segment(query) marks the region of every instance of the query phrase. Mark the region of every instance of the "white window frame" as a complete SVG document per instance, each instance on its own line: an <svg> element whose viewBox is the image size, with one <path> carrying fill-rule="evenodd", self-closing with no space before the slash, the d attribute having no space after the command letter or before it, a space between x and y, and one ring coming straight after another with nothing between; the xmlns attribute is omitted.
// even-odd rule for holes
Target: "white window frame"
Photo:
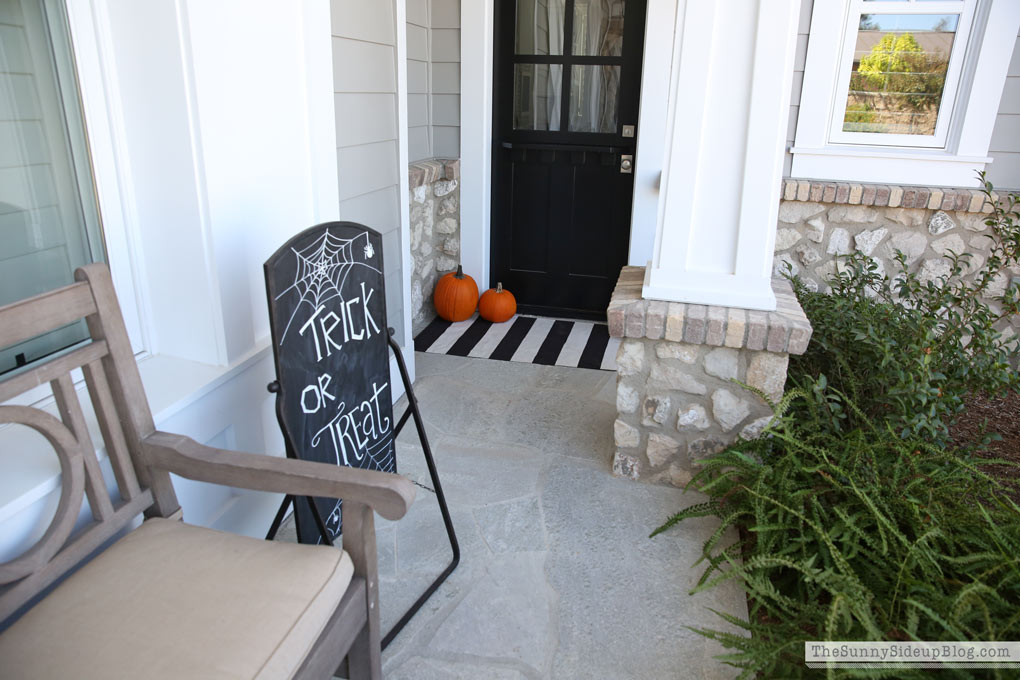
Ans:
<svg viewBox="0 0 1020 680"><path fill-rule="evenodd" d="M861 0L815 0L799 110L791 177L879 183L967 187L978 186L977 173L989 164L988 149L1002 90L1020 24L1020 3L1015 0L955 0L951 2L894 2L866 3ZM935 137L926 138L913 135L889 135L878 133L845 133L841 131L852 53L862 7L868 13L914 13L961 13Z"/></svg>
<svg viewBox="0 0 1020 680"><path fill-rule="evenodd" d="M147 317L148 306L141 277L134 263L141 261L139 245L131 223L135 221L132 189L126 163L127 155L118 135L122 125L119 115L120 108L115 76L104 61L101 52L102 35L98 29L106 23L95 20L91 0L64 0L76 78L75 93L80 99L87 143L88 171L95 190L101 228L100 236L133 352L139 361L152 356L152 336ZM38 406L51 403L53 398L48 385L41 385L18 396L7 404ZM71 372L72 381L79 386L85 383L80 368ZM49 13L57 12L56 0L45 0Z"/></svg>
<svg viewBox="0 0 1020 680"><path fill-rule="evenodd" d="M110 67L110 55L103 55L104 41L109 45L108 36L99 32L109 24L96 19L95 14L105 9L105 5L94 6L84 0L70 0L65 3L84 119L94 182L108 264L133 350L138 360L147 357L152 351L152 339L148 319L148 299L142 278L134 263L141 262L140 246L131 225L137 221L134 211L134 194L128 171L127 156L123 143L121 111L116 77Z"/></svg>
<svg viewBox="0 0 1020 680"><path fill-rule="evenodd" d="M851 0L846 23L839 66L839 79L833 93L834 97L829 140L831 144L856 144L873 146L945 148L951 123L967 46L971 35L970 31L976 0L955 0L947 2L918 2L914 0L905 0L901 2L870 2L866 0ZM957 27L948 63L948 70L938 112L936 129L933 135L918 135L883 133L846 132L842 130L847 102L847 94L851 78L854 52L858 33L859 17L864 14L949 14L958 15Z"/></svg>

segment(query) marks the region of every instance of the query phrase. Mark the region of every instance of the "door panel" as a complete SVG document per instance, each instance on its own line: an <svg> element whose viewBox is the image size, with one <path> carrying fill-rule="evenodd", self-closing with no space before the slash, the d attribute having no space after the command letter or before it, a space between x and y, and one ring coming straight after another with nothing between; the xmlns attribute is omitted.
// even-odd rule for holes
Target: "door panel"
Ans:
<svg viewBox="0 0 1020 680"><path fill-rule="evenodd" d="M584 194L581 200L574 200L569 239L572 246L569 250L570 274L604 279L614 277L618 272L611 271L616 260L612 251L618 250L620 243L613 243L613 249L606 248L613 238L613 224L618 221L616 213L619 199L615 194L618 170L612 162L605 164L601 162L595 167L585 165L576 167L574 181L576 189ZM604 155L602 159L615 160L614 156Z"/></svg>
<svg viewBox="0 0 1020 680"><path fill-rule="evenodd" d="M551 165L542 163L531 164L513 163L513 184L516 188L512 195L511 267L522 272L543 272L548 269L549 249L548 237L551 218L550 209L550 196L552 192L554 181Z"/></svg>
<svg viewBox="0 0 1020 680"><path fill-rule="evenodd" d="M636 126L645 12L645 0L498 0L497 5L494 104L494 133L492 209L492 285L501 282L516 295L521 311L590 318L602 318L621 267L626 263L633 181L623 158L633 159L635 140L633 132L624 137L624 126Z"/></svg>

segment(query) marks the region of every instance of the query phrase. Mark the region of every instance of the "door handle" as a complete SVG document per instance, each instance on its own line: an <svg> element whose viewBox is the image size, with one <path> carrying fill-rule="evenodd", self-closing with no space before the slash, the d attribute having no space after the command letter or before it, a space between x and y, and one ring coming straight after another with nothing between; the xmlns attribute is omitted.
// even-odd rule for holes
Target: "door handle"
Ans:
<svg viewBox="0 0 1020 680"><path fill-rule="evenodd" d="M621 156L620 173L625 174L633 174L633 154L626 154Z"/></svg>

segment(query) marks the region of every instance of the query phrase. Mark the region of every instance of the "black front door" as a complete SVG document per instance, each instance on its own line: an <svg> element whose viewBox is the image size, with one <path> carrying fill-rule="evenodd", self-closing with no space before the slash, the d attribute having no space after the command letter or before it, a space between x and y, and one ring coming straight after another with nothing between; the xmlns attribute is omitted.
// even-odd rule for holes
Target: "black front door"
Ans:
<svg viewBox="0 0 1020 680"><path fill-rule="evenodd" d="M589 318L603 317L615 282L627 259L633 186L633 169L645 16L645 0L497 0L494 70L494 141L492 182L492 285L499 281L516 296L522 312Z"/></svg>

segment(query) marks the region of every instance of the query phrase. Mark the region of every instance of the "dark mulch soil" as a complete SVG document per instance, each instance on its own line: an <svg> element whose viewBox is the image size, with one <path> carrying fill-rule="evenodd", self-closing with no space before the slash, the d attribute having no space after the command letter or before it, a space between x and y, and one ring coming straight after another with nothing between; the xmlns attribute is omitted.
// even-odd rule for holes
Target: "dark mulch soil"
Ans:
<svg viewBox="0 0 1020 680"><path fill-rule="evenodd" d="M992 442L983 450L976 452L979 458L993 458L1006 460L1019 465L989 464L982 467L986 472L1011 487L1010 497L1020 504L1020 393L1009 392L1005 395L992 398L981 395L973 395L967 399L965 411L950 431L953 439L958 445L967 446L980 442L983 427L985 433L996 433L1001 436L1001 440Z"/></svg>

